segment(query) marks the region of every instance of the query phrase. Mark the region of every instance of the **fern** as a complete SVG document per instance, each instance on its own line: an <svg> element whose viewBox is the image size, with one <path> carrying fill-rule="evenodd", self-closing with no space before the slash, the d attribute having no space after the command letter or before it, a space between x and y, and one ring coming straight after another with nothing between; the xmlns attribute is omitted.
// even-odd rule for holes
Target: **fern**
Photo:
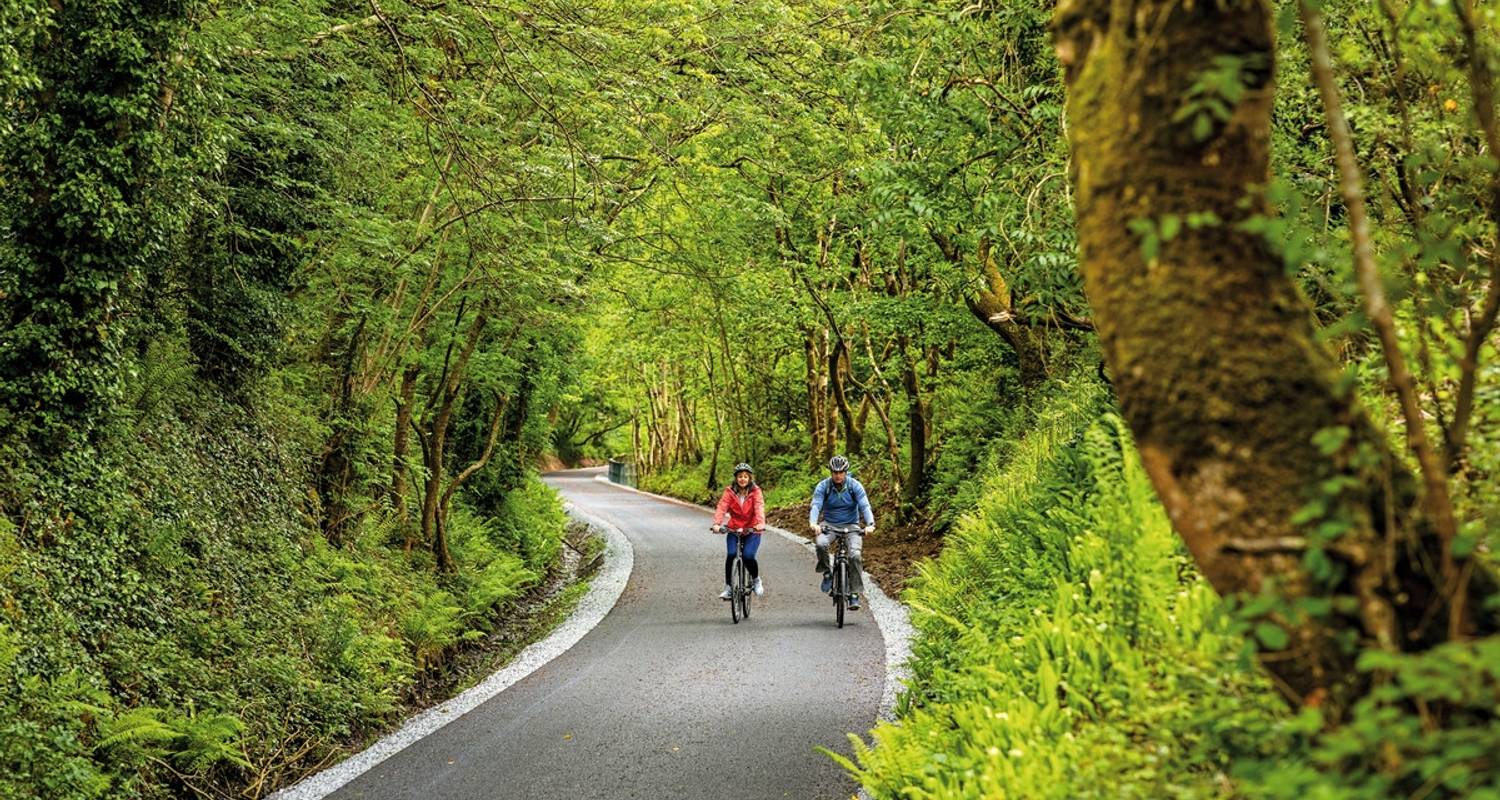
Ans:
<svg viewBox="0 0 1500 800"><path fill-rule="evenodd" d="M1181 548L1137 458L1128 430L1096 389L1075 387L1049 399L1037 415L1037 426L1015 445L1004 467L988 479L974 510L956 524L939 559L920 565L904 597L914 612L913 679L898 705L900 725L881 725L872 733L875 744L854 747L852 758L833 759L876 797L922 798L1159 796L1162 775L1171 775L1177 797L1217 796L1223 788L1199 750L1216 747L1246 726L1268 731L1280 712L1254 673L1236 659L1243 642L1231 633L1211 591L1185 570ZM1214 723L1217 714L1231 714L1233 723Z"/></svg>
<svg viewBox="0 0 1500 800"><path fill-rule="evenodd" d="M240 744L244 726L239 718L230 714L197 714L190 711L187 716L179 720L178 735L173 744L173 759L183 771L193 774L202 774L222 763L228 763L247 768L251 766Z"/></svg>

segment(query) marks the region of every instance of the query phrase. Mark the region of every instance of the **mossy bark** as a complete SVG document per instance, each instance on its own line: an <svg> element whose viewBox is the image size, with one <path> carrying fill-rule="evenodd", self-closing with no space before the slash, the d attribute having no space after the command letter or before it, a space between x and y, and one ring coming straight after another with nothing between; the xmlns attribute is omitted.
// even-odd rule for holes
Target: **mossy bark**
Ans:
<svg viewBox="0 0 1500 800"><path fill-rule="evenodd" d="M980 242L978 255L985 279L985 287L974 294L966 296L966 304L975 317L1007 342L1017 356L1022 386L1034 386L1046 378L1046 368L1043 359L1046 344L1043 333L1038 329L1021 324L1016 318L1010 290L994 258L991 244L987 239Z"/></svg>
<svg viewBox="0 0 1500 800"><path fill-rule="evenodd" d="M412 363L403 370L402 379L396 403L396 413L394 429L390 504L397 519L404 525L408 518L407 499L407 458L409 446L409 426L411 422L417 380L420 370L418 365ZM408 540L408 550L411 544Z"/></svg>
<svg viewBox="0 0 1500 800"><path fill-rule="evenodd" d="M1036 326L1024 323L1015 313L1011 292L994 257L992 244L986 236L980 240L976 254L984 281L983 287L965 297L965 303L975 318L1003 339L1016 355L1022 386L1034 386L1046 378L1046 366L1043 358L1046 345L1044 333ZM964 266L965 254L953 238L935 231L929 231L930 236L946 260L958 267Z"/></svg>
<svg viewBox="0 0 1500 800"><path fill-rule="evenodd" d="M924 400L916 362L908 352L909 342L908 337L902 336L899 340L899 351L902 356L901 382L907 398L908 438L908 449L909 459L905 479L902 483L902 500L904 505L913 506L917 504L925 488L929 463L930 407Z"/></svg>
<svg viewBox="0 0 1500 800"><path fill-rule="evenodd" d="M1316 593L1350 597L1349 612L1312 619L1276 618L1292 634L1290 647L1263 656L1265 665L1291 699L1342 708L1362 690L1348 633L1360 642L1392 649L1420 649L1443 634L1430 611L1443 602L1433 535L1418 513L1416 485L1379 431L1339 386L1335 361L1316 338L1310 308L1265 240L1239 223L1271 212L1260 188L1268 183L1274 52L1271 6L1262 0L1186 3L1157 0L1064 0L1056 10L1056 47L1066 70L1067 108L1081 260L1087 293L1120 402L1157 492L1204 575L1221 592L1256 594L1271 588L1290 598ZM1246 91L1226 120L1216 119L1206 136L1188 120L1172 121L1201 72L1223 55L1240 59ZM1331 578L1317 579L1303 567L1314 531L1291 520L1335 476L1346 479L1320 520L1338 519L1349 528L1325 550L1336 563ZM1181 226L1154 254L1131 229L1132 222L1211 212L1218 222ZM1315 434L1345 429L1349 437L1330 453L1314 444Z"/></svg>

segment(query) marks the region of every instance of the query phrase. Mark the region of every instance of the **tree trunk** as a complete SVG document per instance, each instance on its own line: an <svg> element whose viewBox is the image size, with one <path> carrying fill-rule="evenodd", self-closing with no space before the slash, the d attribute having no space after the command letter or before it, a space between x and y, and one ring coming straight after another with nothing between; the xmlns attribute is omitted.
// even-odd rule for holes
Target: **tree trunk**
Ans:
<svg viewBox="0 0 1500 800"><path fill-rule="evenodd" d="M1046 375L1042 355L1045 344L1042 331L1032 324L1022 322L1014 312L1011 293L994 259L990 239L984 238L980 243L977 255L985 281L985 288L965 297L966 306L977 319L1002 338L1017 356L1022 386L1031 386L1040 382ZM930 230L929 235L947 261L957 266L963 266L964 254L958 243L945 234Z"/></svg>
<svg viewBox="0 0 1500 800"><path fill-rule="evenodd" d="M428 409L436 407L423 439L424 459L428 472L424 495L421 529L424 540L431 543L438 571L446 573L452 572L454 567L447 541L447 535L442 512L442 489L447 435L469 362L482 336L488 320L485 312L481 311L475 318L466 335L466 339L457 359L451 360L452 342L449 350L434 398ZM462 317L463 303L458 308L458 318Z"/></svg>
<svg viewBox="0 0 1500 800"><path fill-rule="evenodd" d="M829 441L824 424L824 387L820 367L824 360L816 333L810 329L804 331L804 347L806 374L806 388L808 404L808 423L811 446L810 459L813 466L817 467L827 462L832 455L832 445Z"/></svg>
<svg viewBox="0 0 1500 800"><path fill-rule="evenodd" d="M863 431L856 421L854 413L848 401L845 387L847 370L849 365L849 355L847 345L842 336L836 336L828 357L828 370L830 391L840 418L843 424L847 451L850 455L856 454L860 449Z"/></svg>
<svg viewBox="0 0 1500 800"><path fill-rule="evenodd" d="M1022 386L1035 386L1047 376L1042 356L1045 344L1042 331L1020 323L1017 319L1012 305L1011 293L995 261L989 241L985 240L981 244L978 255L986 280L986 287L975 294L966 297L966 304L975 317L1003 339L1015 353L1018 360Z"/></svg>
<svg viewBox="0 0 1500 800"><path fill-rule="evenodd" d="M821 337L820 353L823 357L820 374L820 385L822 392L819 405L823 415L821 426L825 436L824 445L826 454L819 460L826 462L834 455L840 452L839 441L839 425L837 404L834 397L833 377L827 372L828 356L833 347L829 331L823 330Z"/></svg>
<svg viewBox="0 0 1500 800"><path fill-rule="evenodd" d="M356 516L349 503L349 497L353 490L356 427L352 419L355 402L355 363L362 346L367 318L363 316L347 342L330 420L331 434L322 454L316 479L316 487L321 505L321 526L326 539L336 547L343 547L351 521Z"/></svg>
<svg viewBox="0 0 1500 800"><path fill-rule="evenodd" d="M512 465L518 475L523 473L530 458L525 441L525 428L531 414L532 397L535 392L534 374L535 370L535 356L529 356L523 361L521 375L513 396L515 402L505 401L508 410L505 428L506 440L515 444L516 463Z"/></svg>
<svg viewBox="0 0 1500 800"><path fill-rule="evenodd" d="M704 363L710 404L714 422L714 437L709 467L706 478L706 489L711 493L718 487L717 474L719 457L723 439L723 410L719 397L713 353L705 344L704 351Z"/></svg>
<svg viewBox="0 0 1500 800"><path fill-rule="evenodd" d="M1339 642L1352 629L1364 644L1416 650L1439 641L1444 630L1426 612L1445 603L1437 565L1441 548L1419 509L1416 484L1374 424L1338 385L1334 360L1315 337L1311 311L1265 239L1239 223L1273 213L1260 189L1271 181L1268 162L1274 50L1271 7L1264 0L1187 4L1161 0L1063 0L1056 13L1056 47L1064 66L1081 261L1087 291L1119 399L1152 482L1202 572L1219 592L1256 594L1272 588L1289 599L1308 595L1353 597L1355 612L1300 619L1270 618L1290 632L1290 645L1262 661L1284 691L1295 702L1328 703L1337 716L1364 688L1354 649ZM1247 90L1226 121L1215 118L1206 138L1195 137L1193 119L1172 120L1205 66L1222 57L1237 58ZM1132 221L1213 213L1218 222L1185 226L1150 253L1132 231ZM1316 547L1335 563L1330 573L1304 570L1305 552ZM1332 543L1315 544L1312 529L1343 531Z"/></svg>
<svg viewBox="0 0 1500 800"><path fill-rule="evenodd" d="M393 455L390 502L397 519L404 524L408 517L406 498L407 485L406 478L408 467L406 461L409 444L409 430L416 385L420 370L418 364L411 364L404 369L397 402L393 448Z"/></svg>
<svg viewBox="0 0 1500 800"><path fill-rule="evenodd" d="M862 388L865 398L875 410L886 435L887 454L890 460L897 487L904 497L906 481L900 457L899 446L890 414L891 400L894 391L882 371L880 365L892 345L888 344L885 352L877 358L873 346L867 324L862 331L865 348L873 374L885 390L880 398L874 398L868 387Z"/></svg>
<svg viewBox="0 0 1500 800"><path fill-rule="evenodd" d="M899 345L902 352L902 384L907 397L909 463L902 489L903 504L914 506L920 497L926 480L926 469L928 461L928 415L921 396L921 388L915 362L906 351L907 342L903 340Z"/></svg>
<svg viewBox="0 0 1500 800"><path fill-rule="evenodd" d="M443 543L443 555L446 555L446 535L448 515L452 498L460 487L471 477L488 464L492 456L498 437L502 420L505 416L509 402L497 395L494 399L495 405L487 432L485 446L480 456L450 481L444 490L437 509L437 529L439 538Z"/></svg>

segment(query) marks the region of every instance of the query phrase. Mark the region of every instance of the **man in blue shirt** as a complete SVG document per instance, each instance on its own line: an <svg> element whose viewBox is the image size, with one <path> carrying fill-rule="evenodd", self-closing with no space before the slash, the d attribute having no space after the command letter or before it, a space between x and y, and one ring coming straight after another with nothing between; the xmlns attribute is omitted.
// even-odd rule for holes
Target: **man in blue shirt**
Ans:
<svg viewBox="0 0 1500 800"><path fill-rule="evenodd" d="M866 491L859 481L848 475L849 463L844 456L835 456L829 462L830 476L817 484L813 492L810 509L809 524L815 536L817 559L815 570L823 574L822 591L827 594L832 588L832 579L827 548L835 535L844 535L846 539L846 550L850 566L850 587L849 610L859 610L862 591L862 536L858 527L863 522L863 534L873 533L875 522ZM823 525L837 526L846 529L843 534L826 532Z"/></svg>

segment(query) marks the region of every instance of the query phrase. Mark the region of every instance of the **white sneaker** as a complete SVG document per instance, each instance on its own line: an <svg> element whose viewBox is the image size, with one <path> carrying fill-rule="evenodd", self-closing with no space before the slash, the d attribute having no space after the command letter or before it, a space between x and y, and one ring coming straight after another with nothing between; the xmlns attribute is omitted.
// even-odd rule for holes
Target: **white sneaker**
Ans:
<svg viewBox="0 0 1500 800"><path fill-rule="evenodd" d="M718 597L722 600L730 600L732 597L732 590L730 585L726 584L722 593Z"/></svg>
<svg viewBox="0 0 1500 800"><path fill-rule="evenodd" d="M764 588L761 579L757 577L754 583L753 590L756 596L764 596Z"/></svg>

